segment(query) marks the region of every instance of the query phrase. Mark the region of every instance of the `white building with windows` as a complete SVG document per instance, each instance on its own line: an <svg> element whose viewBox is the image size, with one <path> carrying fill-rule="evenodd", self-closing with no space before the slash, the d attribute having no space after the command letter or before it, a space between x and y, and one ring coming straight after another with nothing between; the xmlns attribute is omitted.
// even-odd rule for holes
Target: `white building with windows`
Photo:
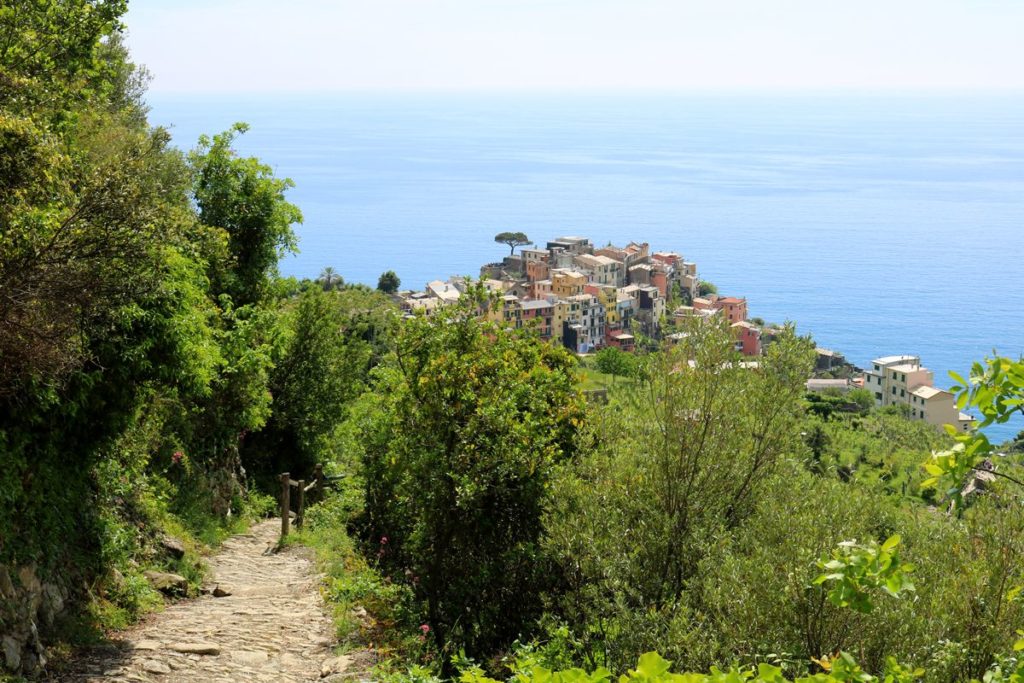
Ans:
<svg viewBox="0 0 1024 683"><path fill-rule="evenodd" d="M934 387L934 377L932 372L921 365L920 356L896 355L873 359L871 366L864 374L864 388L872 392L877 406L908 405L911 418L924 421L939 427L950 423L960 431L968 431L974 422L974 418L958 410L953 395L948 391Z"/></svg>

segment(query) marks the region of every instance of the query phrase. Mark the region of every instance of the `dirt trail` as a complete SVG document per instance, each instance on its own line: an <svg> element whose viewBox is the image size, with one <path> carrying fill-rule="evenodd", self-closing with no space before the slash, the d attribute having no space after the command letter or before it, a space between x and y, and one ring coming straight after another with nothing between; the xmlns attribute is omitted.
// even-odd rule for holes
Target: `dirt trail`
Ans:
<svg viewBox="0 0 1024 683"><path fill-rule="evenodd" d="M333 628L319 591L319 576L303 548L293 548L273 554L280 528L280 520L271 520L255 525L248 533L229 538L216 555L208 559L211 586L217 585L231 594L220 598L210 595L175 603L138 626L119 635L115 647L90 652L52 680L84 682L103 681L214 683L248 681L261 682L356 681L367 676L357 671L359 657L333 657Z"/></svg>

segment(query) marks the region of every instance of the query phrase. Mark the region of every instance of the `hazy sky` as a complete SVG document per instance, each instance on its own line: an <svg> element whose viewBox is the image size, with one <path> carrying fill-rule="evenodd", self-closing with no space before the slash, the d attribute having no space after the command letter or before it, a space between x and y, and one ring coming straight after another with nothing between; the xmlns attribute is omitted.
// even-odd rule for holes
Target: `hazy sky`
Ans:
<svg viewBox="0 0 1024 683"><path fill-rule="evenodd" d="M363 89L594 89L901 88L1024 88L1024 0L133 0L127 20L134 57L154 73L152 92L259 92Z"/></svg>

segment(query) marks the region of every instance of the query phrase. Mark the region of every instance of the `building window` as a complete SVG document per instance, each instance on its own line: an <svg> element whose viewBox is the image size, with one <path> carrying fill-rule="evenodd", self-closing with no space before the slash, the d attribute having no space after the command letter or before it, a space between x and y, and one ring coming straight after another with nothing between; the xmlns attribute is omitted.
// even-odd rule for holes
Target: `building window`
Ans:
<svg viewBox="0 0 1024 683"><path fill-rule="evenodd" d="M900 389L900 396L903 397L905 396L905 391L904 389Z"/></svg>
<svg viewBox="0 0 1024 683"><path fill-rule="evenodd" d="M875 394L876 400L880 402L880 400L881 402L883 397L881 392L876 392Z"/></svg>
<svg viewBox="0 0 1024 683"><path fill-rule="evenodd" d="M897 390L897 389L894 385L891 390L893 395L895 395Z"/></svg>

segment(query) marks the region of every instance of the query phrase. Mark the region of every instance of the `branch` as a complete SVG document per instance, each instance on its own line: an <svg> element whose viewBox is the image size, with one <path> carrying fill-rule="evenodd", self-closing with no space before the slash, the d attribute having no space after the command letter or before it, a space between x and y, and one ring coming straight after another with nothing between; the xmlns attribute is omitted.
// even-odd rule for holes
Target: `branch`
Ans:
<svg viewBox="0 0 1024 683"><path fill-rule="evenodd" d="M1004 473L995 470L991 470L977 467L971 467L970 469L977 472L981 472L993 474L995 476L1002 477L1020 486L1024 487L1024 481L1021 481Z"/></svg>

